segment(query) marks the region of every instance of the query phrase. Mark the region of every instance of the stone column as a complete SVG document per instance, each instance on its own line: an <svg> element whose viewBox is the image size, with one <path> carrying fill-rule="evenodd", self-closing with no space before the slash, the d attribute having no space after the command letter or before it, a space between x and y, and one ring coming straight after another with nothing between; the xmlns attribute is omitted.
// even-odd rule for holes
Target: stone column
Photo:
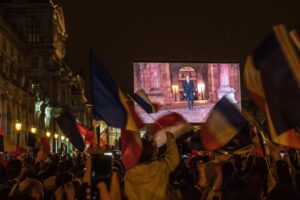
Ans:
<svg viewBox="0 0 300 200"><path fill-rule="evenodd" d="M211 102L216 102L218 101L218 97L217 90L219 87L219 75L218 68L217 64L208 64L208 92L209 98Z"/></svg>
<svg viewBox="0 0 300 200"><path fill-rule="evenodd" d="M230 88L229 81L229 68L230 64L220 64L220 86L218 90L218 98L221 99L224 95L233 103L237 103L236 99L235 98L235 89L231 87Z"/></svg>
<svg viewBox="0 0 300 200"><path fill-rule="evenodd" d="M173 102L172 94L172 90L170 74L169 63L162 63L164 64L160 64L160 78L161 88L162 94L164 98L164 104L172 104Z"/></svg>

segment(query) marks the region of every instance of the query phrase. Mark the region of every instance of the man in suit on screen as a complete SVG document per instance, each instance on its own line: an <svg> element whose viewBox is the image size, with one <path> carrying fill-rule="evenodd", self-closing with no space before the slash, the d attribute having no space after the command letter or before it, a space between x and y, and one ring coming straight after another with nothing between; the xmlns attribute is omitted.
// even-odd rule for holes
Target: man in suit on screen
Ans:
<svg viewBox="0 0 300 200"><path fill-rule="evenodd" d="M184 94L185 97L187 101L187 106L189 110L193 109L193 103L195 92L194 85L193 81L191 81L189 76L186 76L186 81L185 81L183 86Z"/></svg>

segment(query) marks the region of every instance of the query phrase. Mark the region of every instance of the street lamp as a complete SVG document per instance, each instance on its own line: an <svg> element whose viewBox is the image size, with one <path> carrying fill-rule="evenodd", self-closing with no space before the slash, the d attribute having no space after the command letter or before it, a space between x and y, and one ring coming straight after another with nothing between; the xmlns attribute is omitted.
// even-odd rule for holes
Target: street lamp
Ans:
<svg viewBox="0 0 300 200"><path fill-rule="evenodd" d="M19 146L20 134L21 129L22 127L22 123L18 122L16 122L15 127L16 127L17 135L17 146Z"/></svg>
<svg viewBox="0 0 300 200"><path fill-rule="evenodd" d="M55 144L55 151L57 154L58 150L58 139L59 135L56 133L54 134Z"/></svg>
<svg viewBox="0 0 300 200"><path fill-rule="evenodd" d="M37 128L36 127L32 127L31 129L31 133L34 134L36 134L37 130Z"/></svg>
<svg viewBox="0 0 300 200"><path fill-rule="evenodd" d="M51 132L50 131L46 131L46 137L50 138L51 134Z"/></svg>

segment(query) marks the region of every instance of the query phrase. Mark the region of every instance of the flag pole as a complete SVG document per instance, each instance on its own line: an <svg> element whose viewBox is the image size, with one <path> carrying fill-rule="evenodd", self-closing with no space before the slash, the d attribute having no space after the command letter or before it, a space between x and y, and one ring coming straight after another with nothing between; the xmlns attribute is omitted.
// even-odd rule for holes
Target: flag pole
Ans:
<svg viewBox="0 0 300 200"><path fill-rule="evenodd" d="M141 106L130 96L132 95L127 94L128 97L134 102L138 104L141 109L142 107L142 109L147 115L149 117L153 120L153 122L157 124L160 128L164 129L164 127L155 119Z"/></svg>
<svg viewBox="0 0 300 200"><path fill-rule="evenodd" d="M259 141L261 147L263 152L264 158L266 161L267 167L270 174L271 174L271 170L269 160L266 156L267 154L266 155L266 150L264 144L264 139L263 130L261 126L247 111L243 110L241 113L247 120L251 125L257 127L257 134Z"/></svg>
<svg viewBox="0 0 300 200"><path fill-rule="evenodd" d="M93 135L94 136L93 139L93 145L94 153L95 153L99 152L100 148L98 147L100 146L99 141L99 134L97 132L97 120L93 119L92 119Z"/></svg>

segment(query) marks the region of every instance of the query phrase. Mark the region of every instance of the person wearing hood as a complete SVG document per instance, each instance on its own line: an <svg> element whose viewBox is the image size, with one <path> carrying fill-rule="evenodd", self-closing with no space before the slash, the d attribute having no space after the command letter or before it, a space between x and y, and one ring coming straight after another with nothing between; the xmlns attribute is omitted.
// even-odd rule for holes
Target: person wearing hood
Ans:
<svg viewBox="0 0 300 200"><path fill-rule="evenodd" d="M167 139L167 148L164 156L160 159L157 158L157 147L154 142L152 142L147 139L142 138L142 151L141 156L139 160L139 164L134 167L126 172L124 181L125 189L125 193L126 197L130 200L163 200L167 199L167 187L170 173L174 171L179 163L179 155L178 150L175 139L172 133L166 131Z"/></svg>

